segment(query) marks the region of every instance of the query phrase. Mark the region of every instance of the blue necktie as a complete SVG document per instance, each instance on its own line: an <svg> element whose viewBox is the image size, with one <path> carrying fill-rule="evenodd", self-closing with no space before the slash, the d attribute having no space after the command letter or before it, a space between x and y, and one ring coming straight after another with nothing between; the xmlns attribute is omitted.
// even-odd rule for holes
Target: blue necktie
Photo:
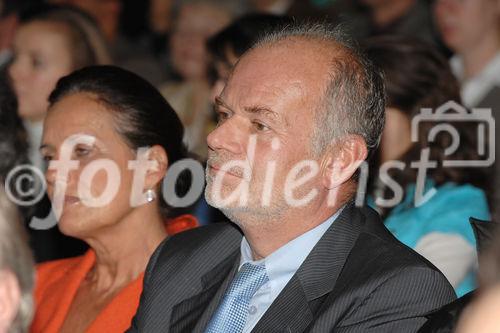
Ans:
<svg viewBox="0 0 500 333"><path fill-rule="evenodd" d="M226 292L222 301L209 323L204 333L241 333L245 325L248 314L249 305L252 297L259 288L269 280L264 266L253 265L249 263L244 263Z"/></svg>

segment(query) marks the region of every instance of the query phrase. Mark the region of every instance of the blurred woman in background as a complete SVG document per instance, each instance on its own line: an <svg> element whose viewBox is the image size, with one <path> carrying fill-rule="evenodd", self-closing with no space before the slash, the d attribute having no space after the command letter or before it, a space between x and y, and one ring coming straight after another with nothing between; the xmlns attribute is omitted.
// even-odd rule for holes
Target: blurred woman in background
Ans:
<svg viewBox="0 0 500 333"><path fill-rule="evenodd" d="M32 163L43 170L44 164L38 150L41 138L43 122L48 104L48 96L55 86L58 79L76 69L95 64L105 64L110 62L104 39L92 20L84 14L74 9L53 7L34 15L21 22L15 36L13 48L14 58L8 70L19 104L19 113L23 119L28 132L29 144L29 156Z"/></svg>
<svg viewBox="0 0 500 333"><path fill-rule="evenodd" d="M191 215L171 216L173 211L162 198L162 183L169 166L186 157L187 152L182 142L183 127L175 112L154 87L135 74L114 66L93 66L77 71L61 79L50 96L50 104L44 126L41 153L47 161L60 160L65 151L70 151L72 160L78 161L78 167L70 171L65 180L51 167L46 174L48 192L56 211L60 212L59 227L63 234L84 240L91 248L84 256L45 263L39 266L35 296L37 309L31 331L48 333L83 332L123 332L128 328L138 305L145 268L152 253L166 236L198 225ZM96 172L92 178L85 175L86 170L104 161L114 165L113 172ZM189 184L183 173L179 178L177 191L181 197ZM110 185L115 189L114 195L105 196ZM57 194L60 189L64 189L64 196L59 198ZM135 171L144 182L137 182Z"/></svg>
<svg viewBox="0 0 500 333"><path fill-rule="evenodd" d="M484 191L479 186L484 186L485 179L484 170L446 167L442 161L451 159L478 160L476 136L477 123L457 122L451 124L460 134L459 146L452 156L446 156L445 151L454 141L449 134L441 132L433 140L429 138L430 130L440 122L424 122L418 125L418 142L411 141L411 124L413 117L420 113L422 108L430 108L433 112L446 103L452 100L451 108L459 106L460 100L458 85L445 59L430 45L400 37L380 37L368 41L366 49L368 56L384 71L387 95L386 124L379 147L376 177L372 177L372 194L387 227L400 241L409 246L425 257L443 272L460 296L475 288L475 272L477 264L476 243L469 217L489 220L489 210ZM417 189L419 169L410 164L422 160L422 155L427 149L429 153L428 160L436 163L435 167L427 169L426 179L422 179L422 188ZM377 172L385 173L398 184L402 193L402 201L391 204L387 200L396 198L398 190L385 179L379 178ZM395 161L399 164L387 171L386 166ZM423 197L418 197L417 190Z"/></svg>
<svg viewBox="0 0 500 333"><path fill-rule="evenodd" d="M435 7L435 13L439 29L445 43L455 54L451 60L451 67L461 86L462 99L466 106L471 107L480 106L493 108L500 113L500 0L437 0ZM488 101L490 99L490 105L485 105ZM488 96L494 93L493 88L496 96Z"/></svg>
<svg viewBox="0 0 500 333"><path fill-rule="evenodd" d="M208 77L208 65L209 57L206 51L206 43L207 39L229 23L234 14L233 8L238 5L227 1L193 0L183 0L174 9L174 22L173 29L170 39L170 54L173 68L179 76L179 80L168 82L160 86L160 90L178 113L180 118L186 129L186 136L185 141L189 149L202 157L206 157L207 153L206 137L211 129L211 111L210 88Z"/></svg>

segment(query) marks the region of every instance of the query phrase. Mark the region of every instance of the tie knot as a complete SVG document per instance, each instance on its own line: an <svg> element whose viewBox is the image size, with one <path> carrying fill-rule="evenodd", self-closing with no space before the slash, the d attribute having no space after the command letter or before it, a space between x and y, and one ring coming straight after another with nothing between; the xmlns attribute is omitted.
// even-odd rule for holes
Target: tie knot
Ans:
<svg viewBox="0 0 500 333"><path fill-rule="evenodd" d="M229 288L227 295L230 295L231 297L240 298L247 300L251 299L257 290L269 280L267 275L265 266L256 265L249 263L244 263L238 273L237 273Z"/></svg>

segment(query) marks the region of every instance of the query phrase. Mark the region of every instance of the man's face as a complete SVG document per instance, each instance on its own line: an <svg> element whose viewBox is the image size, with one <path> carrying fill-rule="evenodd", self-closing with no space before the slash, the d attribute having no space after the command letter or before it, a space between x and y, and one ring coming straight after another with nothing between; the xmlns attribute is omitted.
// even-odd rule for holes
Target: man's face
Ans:
<svg viewBox="0 0 500 333"><path fill-rule="evenodd" d="M216 98L216 111L219 117L218 127L208 136L209 156L207 168L207 180L206 199L212 205L218 207L233 220L248 216L255 218L278 217L289 205L285 197L286 177L299 162L314 158L311 142L314 124L314 114L321 102L328 73L328 68L316 45L309 47L300 40L293 43L287 42L271 47L264 47L253 51L241 60L220 96ZM315 176L292 192L294 198L301 198L318 186L319 177ZM243 193L246 186L249 200L237 200L221 205L221 201L241 189ZM240 161L226 172L220 170L229 161ZM298 174L297 178L311 170L306 166Z"/></svg>

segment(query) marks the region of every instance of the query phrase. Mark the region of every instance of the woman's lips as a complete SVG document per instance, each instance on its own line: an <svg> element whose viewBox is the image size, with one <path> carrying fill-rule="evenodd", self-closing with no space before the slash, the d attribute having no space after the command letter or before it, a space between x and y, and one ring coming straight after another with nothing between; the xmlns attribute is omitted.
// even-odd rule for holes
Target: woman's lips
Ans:
<svg viewBox="0 0 500 333"><path fill-rule="evenodd" d="M73 196L65 196L64 203L66 205L73 205L81 202L80 198Z"/></svg>

